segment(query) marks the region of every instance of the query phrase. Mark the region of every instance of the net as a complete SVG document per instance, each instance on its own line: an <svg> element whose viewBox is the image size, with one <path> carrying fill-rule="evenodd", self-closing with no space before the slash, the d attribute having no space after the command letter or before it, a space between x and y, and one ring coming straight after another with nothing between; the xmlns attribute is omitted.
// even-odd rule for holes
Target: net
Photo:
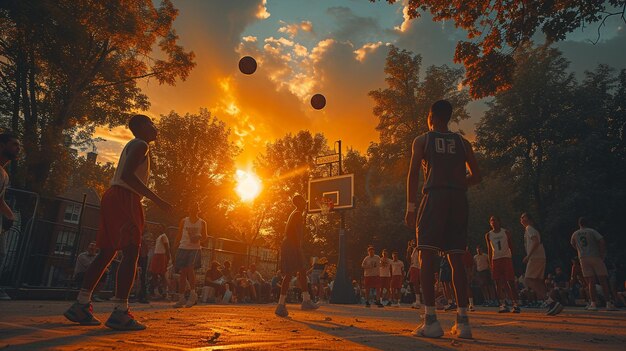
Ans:
<svg viewBox="0 0 626 351"><path fill-rule="evenodd" d="M318 204L320 208L322 216L323 215L328 215L332 210L334 206L334 202L330 199L322 198L316 202L318 203Z"/></svg>

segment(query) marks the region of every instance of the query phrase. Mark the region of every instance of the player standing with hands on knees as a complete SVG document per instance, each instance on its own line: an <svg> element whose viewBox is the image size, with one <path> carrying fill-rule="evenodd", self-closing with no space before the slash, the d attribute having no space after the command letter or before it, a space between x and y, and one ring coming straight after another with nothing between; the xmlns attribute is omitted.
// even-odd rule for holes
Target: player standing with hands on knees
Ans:
<svg viewBox="0 0 626 351"><path fill-rule="evenodd" d="M138 322L129 311L128 298L134 281L145 220L141 199L145 196L166 212L171 210L171 205L162 199L146 186L150 170L149 143L156 140L158 132L150 117L138 114L131 117L128 125L135 138L128 142L121 153L116 171L108 189L101 199L100 222L96 242L101 251L86 271L81 289L76 302L64 313L65 318L82 325L100 325L100 321L92 315L91 294L118 250L123 250L123 258L118 269L115 296L116 302L114 310L105 325L110 328L118 330L144 330L146 326Z"/></svg>
<svg viewBox="0 0 626 351"><path fill-rule="evenodd" d="M461 338L472 338L467 312L468 300L467 292L468 284L463 261L463 257L467 244L468 204L466 193L468 186L479 183L482 178L470 143L460 135L449 131L448 124L452 114L452 106L447 100L439 100L432 105L428 117L429 131L413 140L411 160L407 180L407 208L404 222L411 228L416 228L417 244L421 266L420 277L425 306L424 322L413 333L413 335L434 338L443 336L443 330L436 316L434 279L439 260L438 256L441 251L447 256L453 271L453 282L458 306L456 322L451 330L452 334ZM424 183L422 191L423 195L419 210L416 206L418 195L419 171L421 165L424 169Z"/></svg>
<svg viewBox="0 0 626 351"><path fill-rule="evenodd" d="M11 161L17 160L20 150L20 143L15 135L7 132L5 132L0 134L0 212L2 216L2 221L0 229L0 274L2 271L6 254L5 240L4 236L5 232L11 228L15 219L14 213L7 204L4 198L7 189L9 185L9 176L5 169ZM0 288L0 300L11 300L10 296L5 291Z"/></svg>

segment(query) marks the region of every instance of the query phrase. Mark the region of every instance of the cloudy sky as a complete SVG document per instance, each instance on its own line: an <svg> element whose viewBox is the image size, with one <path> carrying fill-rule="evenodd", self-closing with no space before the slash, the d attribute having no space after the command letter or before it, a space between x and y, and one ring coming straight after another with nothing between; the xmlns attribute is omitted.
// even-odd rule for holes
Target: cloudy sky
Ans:
<svg viewBox="0 0 626 351"><path fill-rule="evenodd" d="M207 108L231 127L233 141L243 149L236 162L240 168L248 168L267 142L302 129L324 133L330 141L342 139L345 145L365 152L370 142L379 140L375 127L378 121L372 113L373 101L366 95L369 91L385 87L383 70L389 44L423 55L423 66L447 64L456 67L452 60L456 42L466 35L449 23L434 23L427 17L409 21L404 14L402 2L391 6L384 1L373 3L366 0L249 0L223 1L173 0L180 13L174 25L184 47L195 52L197 65L185 82L179 82L174 87L158 85L155 81L143 81L139 84L150 97L151 107L146 113L156 118L173 110L181 114L198 112L200 108ZM626 68L626 39L623 22L615 18L602 28L602 41L593 47L588 41L597 37L596 27L573 33L558 46L571 62L571 67L578 75L602 62L617 68ZM99 160L116 162L122 145L132 137L125 128L108 129L100 128L97 134L107 140L98 144ZM452 128L463 129L471 137L476 123L485 109L483 101L476 101L468 105L472 118ZM259 65L254 75L246 76L238 72L238 59L246 54L255 57ZM310 107L309 100L314 93L323 93L328 101L326 107L319 111Z"/></svg>

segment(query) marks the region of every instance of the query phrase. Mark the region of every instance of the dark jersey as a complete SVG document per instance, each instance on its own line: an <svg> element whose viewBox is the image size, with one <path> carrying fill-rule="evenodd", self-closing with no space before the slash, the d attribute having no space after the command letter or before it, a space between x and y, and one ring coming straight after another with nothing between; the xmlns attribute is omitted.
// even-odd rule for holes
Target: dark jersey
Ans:
<svg viewBox="0 0 626 351"><path fill-rule="evenodd" d="M304 222L302 212L294 210L290 215L286 225L285 234L285 239L292 243L300 243L302 239L304 227Z"/></svg>
<svg viewBox="0 0 626 351"><path fill-rule="evenodd" d="M423 189L423 193L427 193L430 189L441 188L450 189L467 190L466 171L466 162L467 160L465 146L463 139L459 134L451 132L444 133L431 131L425 134L426 139L424 152L423 165L425 179Z"/></svg>

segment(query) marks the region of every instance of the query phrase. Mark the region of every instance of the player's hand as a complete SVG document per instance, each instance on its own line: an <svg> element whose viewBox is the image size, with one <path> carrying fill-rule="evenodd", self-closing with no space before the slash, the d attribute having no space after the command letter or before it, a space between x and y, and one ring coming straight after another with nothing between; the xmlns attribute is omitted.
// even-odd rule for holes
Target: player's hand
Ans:
<svg viewBox="0 0 626 351"><path fill-rule="evenodd" d="M415 229L416 225L416 220L417 214L413 211L406 211L405 218L405 225L410 228L413 229Z"/></svg>
<svg viewBox="0 0 626 351"><path fill-rule="evenodd" d="M527 256L525 256L522 261L524 262L522 263L528 263L529 257Z"/></svg>

